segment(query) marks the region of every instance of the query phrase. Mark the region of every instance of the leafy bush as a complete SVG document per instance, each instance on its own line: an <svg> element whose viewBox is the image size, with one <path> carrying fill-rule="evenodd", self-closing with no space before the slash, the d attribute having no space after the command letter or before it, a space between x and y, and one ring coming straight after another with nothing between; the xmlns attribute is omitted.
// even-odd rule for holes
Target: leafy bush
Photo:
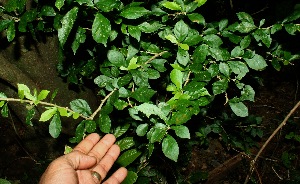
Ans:
<svg viewBox="0 0 300 184"><path fill-rule="evenodd" d="M161 149L166 157L176 162L180 153L178 141L182 139L191 139L191 130L187 123L195 116L201 119L202 111L210 107L216 96L223 96L225 102L236 116L246 118L249 114L245 101L253 102L255 97L255 90L248 84L243 81L251 72L263 70L270 65L279 71L282 66L290 64L300 56L287 51L281 44L272 39L275 34L284 30L291 35L297 34L300 30L300 25L296 24L300 17L300 5L296 6L294 12L282 21L272 25L265 26L265 19L256 22L247 12L237 12L237 22L231 22L227 19L208 23L201 14L201 8L207 0L196 0L154 1L138 2L114 0L59 0L47 2L34 1L30 9L26 8L26 0L9 0L0 10L0 31L5 31L8 41L13 41L18 33L30 33L32 37L38 40L38 34L49 33L57 34L59 41L59 48L64 56L58 64L58 69L62 76L67 77L70 83L83 84L87 80L93 80L98 87L98 95L104 97L98 109L93 112L85 100L79 99L70 102L70 108L62 107L50 102L55 96L55 92L48 102L42 101L48 98L49 91L33 92L24 84L18 84L18 92L20 99L11 99L0 93L0 104L2 115L6 117L8 112L7 103L13 101L27 102L30 106L26 123L33 126L31 120L34 115L33 107L37 105L44 105L46 109L40 117L40 121L50 121L49 132L54 138L58 137L62 129L60 117L64 116L83 119L76 129L75 135L70 141L75 143L81 141L86 134L94 132L113 133L116 137L120 137L118 143L123 153L118 160L119 165L128 166L134 162L141 165L149 159L155 150ZM133 183L137 178L138 170L132 169L127 179L127 183ZM256 135L261 135L261 131L257 130Z"/></svg>

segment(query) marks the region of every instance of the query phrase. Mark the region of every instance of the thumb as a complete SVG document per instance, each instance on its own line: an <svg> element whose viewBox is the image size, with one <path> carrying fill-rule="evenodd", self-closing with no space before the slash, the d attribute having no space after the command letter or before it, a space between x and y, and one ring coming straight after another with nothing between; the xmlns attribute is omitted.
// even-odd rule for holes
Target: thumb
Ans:
<svg viewBox="0 0 300 184"><path fill-rule="evenodd" d="M65 155L67 160L68 160L73 168L73 169L77 170L78 169L88 169L92 167L97 164L97 159L95 157L84 154L82 152L78 151L74 151L70 153L66 155Z"/></svg>

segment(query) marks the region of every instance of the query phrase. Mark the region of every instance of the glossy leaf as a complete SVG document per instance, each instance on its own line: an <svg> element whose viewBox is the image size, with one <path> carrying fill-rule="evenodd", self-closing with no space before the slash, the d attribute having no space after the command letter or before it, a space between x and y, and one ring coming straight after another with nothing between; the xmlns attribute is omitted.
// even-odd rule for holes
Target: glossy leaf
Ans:
<svg viewBox="0 0 300 184"><path fill-rule="evenodd" d="M131 96L132 97L140 102L146 102L150 101L150 98L157 92L152 89L147 88L149 87L143 86L145 87L141 87L134 91Z"/></svg>
<svg viewBox="0 0 300 184"><path fill-rule="evenodd" d="M238 61L229 61L228 64L233 73L237 74L237 79L240 80L249 72L249 70L247 66L244 62Z"/></svg>
<svg viewBox="0 0 300 184"><path fill-rule="evenodd" d="M32 109L28 110L26 117L25 122L27 125L33 126L33 124L31 120L32 120L35 114L35 109L34 108L30 108Z"/></svg>
<svg viewBox="0 0 300 184"><path fill-rule="evenodd" d="M61 123L60 116L56 113L53 117L49 125L49 131L50 135L54 138L56 138L60 135L62 128Z"/></svg>
<svg viewBox="0 0 300 184"><path fill-rule="evenodd" d="M233 103L235 102L229 102L229 104L233 112L238 116L243 117L247 117L248 115L248 108L241 102Z"/></svg>
<svg viewBox="0 0 300 184"><path fill-rule="evenodd" d="M70 102L70 108L74 111L85 116L88 116L92 114L90 107L86 101L82 99L77 99Z"/></svg>
<svg viewBox="0 0 300 184"><path fill-rule="evenodd" d="M130 7L125 9L121 12L120 16L121 16L128 19L136 19L148 14L149 12L151 12L143 7Z"/></svg>
<svg viewBox="0 0 300 184"><path fill-rule="evenodd" d="M121 136L127 132L130 127L130 124L128 123L124 124L126 125L118 126L114 131L114 136L117 138Z"/></svg>
<svg viewBox="0 0 300 184"><path fill-rule="evenodd" d="M150 115L155 115L159 116L162 120L166 120L167 119L166 115L162 112L160 108L155 105L147 103L144 103L140 105L135 107L136 110L140 111L145 114L149 119Z"/></svg>
<svg viewBox="0 0 300 184"><path fill-rule="evenodd" d="M131 36L137 40L138 41L140 41L141 35L141 31L139 27L138 26L134 26L128 25L128 32L130 35Z"/></svg>
<svg viewBox="0 0 300 184"><path fill-rule="evenodd" d="M168 2L165 2L161 5L168 9L173 10L177 10L178 11L182 10L181 6L175 2L171 2L167 1Z"/></svg>
<svg viewBox="0 0 300 184"><path fill-rule="evenodd" d="M230 69L230 68L227 63L222 63L222 61L219 65L219 69L220 73L224 74L225 76L229 77L231 72Z"/></svg>
<svg viewBox="0 0 300 184"><path fill-rule="evenodd" d="M1 113L2 116L7 118L8 116L8 114L9 112L7 103L6 103L2 106Z"/></svg>
<svg viewBox="0 0 300 184"><path fill-rule="evenodd" d="M227 81L223 79L224 80L221 80L214 82L212 86L213 90L213 94L215 95L220 94L226 92L226 91L228 87L228 81Z"/></svg>
<svg viewBox="0 0 300 184"><path fill-rule="evenodd" d="M116 144L120 147L120 150L121 152L130 148L134 146L135 144L134 139L133 141L133 137L126 137L120 140L115 143Z"/></svg>
<svg viewBox="0 0 300 184"><path fill-rule="evenodd" d="M127 175L123 182L121 183L124 184L132 184L136 183L136 182L138 178L138 174L132 171L129 171L128 170Z"/></svg>
<svg viewBox="0 0 300 184"><path fill-rule="evenodd" d="M6 32L7 38L7 39L10 43L15 37L16 32L15 27L15 23L14 22L10 22L9 24Z"/></svg>
<svg viewBox="0 0 300 184"><path fill-rule="evenodd" d="M183 79L183 74L180 70L176 69L173 69L170 74L170 78L173 83L175 84L178 89L182 89Z"/></svg>
<svg viewBox="0 0 300 184"><path fill-rule="evenodd" d="M85 129L88 133L92 133L95 132L96 128L96 122L92 120L85 120L83 121L85 124Z"/></svg>
<svg viewBox="0 0 300 184"><path fill-rule="evenodd" d="M173 126L171 127L174 131L175 129L175 133L178 137L182 138L185 138L190 139L190 133L188 127L181 125L177 126Z"/></svg>
<svg viewBox="0 0 300 184"><path fill-rule="evenodd" d="M174 29L173 31L175 36L178 41L178 42L182 42L187 36L189 32L189 30L188 25L184 23L185 22L181 20L175 24Z"/></svg>
<svg viewBox="0 0 300 184"><path fill-rule="evenodd" d="M213 47L217 47L216 48L222 45L223 43L222 39L218 36L213 34L209 35L207 35L203 37L204 42L209 46Z"/></svg>
<svg viewBox="0 0 300 184"><path fill-rule="evenodd" d="M236 30L240 32L241 33L248 33L256 29L257 28L254 24L247 22L243 22L239 24L236 28Z"/></svg>
<svg viewBox="0 0 300 184"><path fill-rule="evenodd" d="M50 92L51 91L46 90L42 90L39 94L37 98L37 100L42 100L46 99L48 95Z"/></svg>
<svg viewBox="0 0 300 184"><path fill-rule="evenodd" d="M200 14L196 13L190 13L192 14L188 14L188 18L193 22L200 24L205 25L205 21L204 17Z"/></svg>
<svg viewBox="0 0 300 184"><path fill-rule="evenodd" d="M254 24L253 17L252 19L251 15L245 12L241 12L237 13L237 16L239 20L243 22L247 22L253 24Z"/></svg>
<svg viewBox="0 0 300 184"><path fill-rule="evenodd" d="M74 42L73 40L72 47L71 45L74 55L76 54L78 47L79 49L80 44L84 43L86 39L86 30L81 27L78 27L75 37Z"/></svg>
<svg viewBox="0 0 300 184"><path fill-rule="evenodd" d="M64 4L65 0L56 0L55 3L56 9L57 7L60 11L61 8Z"/></svg>
<svg viewBox="0 0 300 184"><path fill-rule="evenodd" d="M114 9L119 9L122 3L120 0L97 0L99 1L94 1L97 8L105 12L109 12L113 10Z"/></svg>
<svg viewBox="0 0 300 184"><path fill-rule="evenodd" d="M42 113L40 119L38 120L44 122L50 120L54 115L55 113L56 115L57 109L58 108L54 107L52 108L51 108L47 110Z"/></svg>
<svg viewBox="0 0 300 184"><path fill-rule="evenodd" d="M179 154L179 147L176 140L171 136L169 135L167 135L166 138L163 139L162 146L162 150L165 156L170 159L176 162L177 162L177 161Z"/></svg>
<svg viewBox="0 0 300 184"><path fill-rule="evenodd" d="M145 124L141 124L137 127L136 132L138 136L142 136L146 135L146 134L148 130L148 125L146 122Z"/></svg>
<svg viewBox="0 0 300 184"><path fill-rule="evenodd" d="M109 133L111 128L111 120L109 116L105 114L100 114L98 121L98 125L100 129L103 133Z"/></svg>
<svg viewBox="0 0 300 184"><path fill-rule="evenodd" d="M66 43L68 36L69 36L74 24L77 17L78 9L78 7L74 7L64 15L64 16L61 20L61 24L62 24L61 28L58 29L58 35L59 41L62 47Z"/></svg>
<svg viewBox="0 0 300 184"><path fill-rule="evenodd" d="M107 56L109 61L113 64L118 67L125 66L125 59L124 55L120 52L115 50L109 50Z"/></svg>
<svg viewBox="0 0 300 184"><path fill-rule="evenodd" d="M136 149L133 149L129 150L120 155L116 162L117 163L123 167L125 167L132 163L135 160L141 155L141 152Z"/></svg>
<svg viewBox="0 0 300 184"><path fill-rule="evenodd" d="M141 23L143 24L138 25L139 30L145 33L152 33L158 30L163 27L163 25L156 21L151 23L145 22Z"/></svg>
<svg viewBox="0 0 300 184"><path fill-rule="evenodd" d="M261 55L255 54L253 58L249 59L245 58L244 59L249 67L252 69L257 70L263 70L267 65L266 61L265 60Z"/></svg>
<svg viewBox="0 0 300 184"><path fill-rule="evenodd" d="M106 44L111 32L111 25L109 20L104 16L100 13L97 13L93 22L92 29L92 34L93 38L97 43L101 43L105 45L107 45Z"/></svg>

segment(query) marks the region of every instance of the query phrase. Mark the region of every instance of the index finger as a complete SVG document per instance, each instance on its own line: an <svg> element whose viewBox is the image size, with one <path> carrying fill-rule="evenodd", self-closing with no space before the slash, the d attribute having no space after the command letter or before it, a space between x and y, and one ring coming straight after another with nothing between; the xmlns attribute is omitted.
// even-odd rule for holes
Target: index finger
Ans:
<svg viewBox="0 0 300 184"><path fill-rule="evenodd" d="M76 146L73 150L83 152L81 153L87 154L91 151L94 146L99 142L100 138L100 137L97 133L93 133L89 135Z"/></svg>

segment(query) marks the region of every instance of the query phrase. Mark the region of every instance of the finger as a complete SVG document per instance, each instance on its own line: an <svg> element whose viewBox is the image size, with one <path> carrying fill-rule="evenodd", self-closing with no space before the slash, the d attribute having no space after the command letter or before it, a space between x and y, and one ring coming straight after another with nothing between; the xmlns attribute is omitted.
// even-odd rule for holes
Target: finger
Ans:
<svg viewBox="0 0 300 184"><path fill-rule="evenodd" d="M89 135L76 146L73 150L76 150L81 152L85 154L89 153L92 149L98 142L100 140L100 136L96 133L93 133Z"/></svg>
<svg viewBox="0 0 300 184"><path fill-rule="evenodd" d="M108 151L107 153L101 160L92 170L98 172L101 176L101 178L105 178L108 172L111 168L114 163L117 159L120 153L120 149L118 145L113 145Z"/></svg>
<svg viewBox="0 0 300 184"><path fill-rule="evenodd" d="M98 163L101 160L106 153L111 147L114 143L116 139L114 135L110 134L106 134L92 149L88 154L88 155L96 157L98 159Z"/></svg>
<svg viewBox="0 0 300 184"><path fill-rule="evenodd" d="M75 170L82 169L89 169L96 165L97 163L97 159L95 157L91 156L89 156L79 151L74 151L62 157L64 160L68 162L71 167ZM63 163L63 160L62 161Z"/></svg>
<svg viewBox="0 0 300 184"><path fill-rule="evenodd" d="M123 182L127 175L127 169L123 167L121 168L120 168L112 175L104 182L102 183L105 184L121 184L119 183Z"/></svg>

